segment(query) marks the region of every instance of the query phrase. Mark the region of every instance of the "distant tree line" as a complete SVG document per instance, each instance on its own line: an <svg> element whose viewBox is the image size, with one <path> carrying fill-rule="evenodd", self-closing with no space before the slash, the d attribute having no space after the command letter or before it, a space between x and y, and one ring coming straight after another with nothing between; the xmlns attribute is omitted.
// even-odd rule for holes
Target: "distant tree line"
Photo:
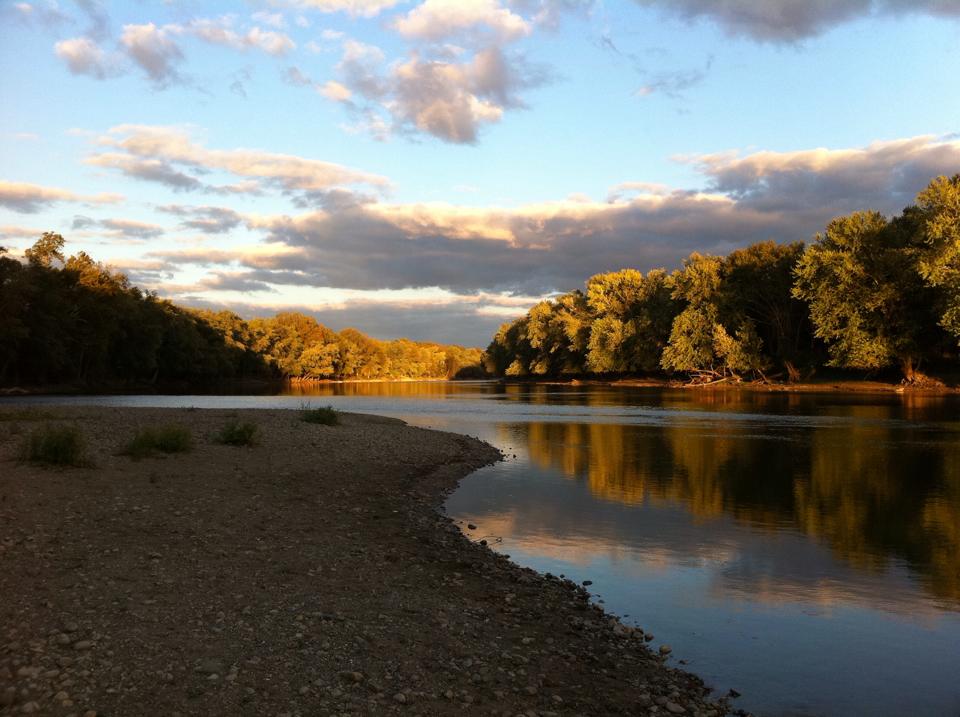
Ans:
<svg viewBox="0 0 960 717"><path fill-rule="evenodd" d="M0 247L0 386L57 384L82 385L124 382L138 383L198 383L251 378L320 379L377 379L470 377L482 374L480 350L405 340L379 341L350 328L336 333L303 313L287 313L248 321L229 311L216 312L183 308L131 285L126 276L112 270L83 253L65 257L63 236L47 232L25 254L25 263L12 258Z"/></svg>
<svg viewBox="0 0 960 717"><path fill-rule="evenodd" d="M810 245L765 242L739 249L724 257L691 254L672 274L661 268L644 273L631 269L595 275L586 281L586 291L577 290L535 305L525 316L501 327L485 352L484 366L492 375L513 377L600 374L676 373L699 381L748 378L797 380L821 366L876 372L896 367L910 383L926 381L921 366L955 364L960 336L960 175L936 178L917 196L916 203L891 220L876 212L859 212L832 220Z"/></svg>

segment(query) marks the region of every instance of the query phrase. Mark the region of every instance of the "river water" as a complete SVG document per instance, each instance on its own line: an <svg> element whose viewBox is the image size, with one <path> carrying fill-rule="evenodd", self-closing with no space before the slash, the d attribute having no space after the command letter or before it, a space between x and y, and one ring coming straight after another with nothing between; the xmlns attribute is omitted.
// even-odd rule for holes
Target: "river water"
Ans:
<svg viewBox="0 0 960 717"><path fill-rule="evenodd" d="M157 406L297 408L304 403L399 417L412 424L475 435L505 450L509 459L467 477L445 507L473 539L484 539L519 563L594 584L589 588L606 609L655 634L654 646L667 642L673 649L671 661L699 674L720 694L737 690L736 705L763 715L960 715L960 400L953 396L758 393L732 390L716 392L594 386L504 385L487 382L332 384L291 388L281 396L131 396L31 398L30 402Z"/></svg>

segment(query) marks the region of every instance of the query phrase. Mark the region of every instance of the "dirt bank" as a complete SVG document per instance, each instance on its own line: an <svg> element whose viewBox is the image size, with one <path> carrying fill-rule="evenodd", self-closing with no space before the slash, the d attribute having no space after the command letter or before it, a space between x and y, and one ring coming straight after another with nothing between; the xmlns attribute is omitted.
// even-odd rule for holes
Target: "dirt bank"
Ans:
<svg viewBox="0 0 960 717"><path fill-rule="evenodd" d="M499 457L493 448L467 437L413 428L391 419L344 414L339 427L301 423L296 412L104 408L50 408L43 417L1 404L0 423L0 714L100 715L278 715L417 714L552 715L723 714L725 705L709 702L698 678L670 668L648 648L642 632L626 629L589 604L585 592L571 583L537 575L470 541L435 509L460 478ZM22 438L43 421L81 426L94 464L83 468L43 468L15 460ZM192 452L136 461L118 453L140 426L176 423L190 428L195 444ZM259 443L253 447L222 446L212 439L232 415L259 425Z"/></svg>

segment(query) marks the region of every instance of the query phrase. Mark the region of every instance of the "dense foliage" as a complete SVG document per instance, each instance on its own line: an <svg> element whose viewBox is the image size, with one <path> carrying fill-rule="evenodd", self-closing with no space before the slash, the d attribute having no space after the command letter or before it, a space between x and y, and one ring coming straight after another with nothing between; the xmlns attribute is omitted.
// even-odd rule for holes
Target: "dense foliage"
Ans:
<svg viewBox="0 0 960 717"><path fill-rule="evenodd" d="M833 220L811 245L762 242L721 257L693 254L672 274L658 268L645 274L631 268L593 276L586 283L586 294L578 290L538 304L520 319L501 327L483 358L488 372L501 376L542 376L668 372L701 380L781 377L793 381L823 365L871 372L898 366L909 383L927 380L919 370L922 363L955 363L960 335L960 175L934 179L902 214L889 220L876 212L860 212Z"/></svg>
<svg viewBox="0 0 960 717"><path fill-rule="evenodd" d="M65 258L63 237L47 232L25 254L25 264L0 253L0 385L41 384L93 384L109 382L160 383L177 382L196 383L247 378L338 379L445 378L479 374L481 350L405 340L378 341L350 328L336 333L309 317L295 312L248 321L231 312L193 310L177 306L129 284L127 278L82 253Z"/></svg>

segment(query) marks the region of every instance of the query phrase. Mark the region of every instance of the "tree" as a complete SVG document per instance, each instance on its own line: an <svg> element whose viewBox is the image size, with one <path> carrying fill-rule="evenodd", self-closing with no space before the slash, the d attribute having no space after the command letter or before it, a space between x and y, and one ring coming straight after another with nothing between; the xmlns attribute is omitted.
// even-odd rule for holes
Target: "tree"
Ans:
<svg viewBox="0 0 960 717"><path fill-rule="evenodd" d="M917 372L918 362L934 354L944 335L938 326L940 297L922 279L918 266L918 212L908 210L890 223L878 212L859 212L833 220L806 250L797 265L794 296L807 302L816 335L827 343L831 366L875 370L899 364L906 381L913 382L922 378Z"/></svg>
<svg viewBox="0 0 960 717"><path fill-rule="evenodd" d="M41 237L32 247L25 250L25 256L30 264L34 266L51 267L54 259L62 263L64 262L63 249L65 245L65 240L61 235L53 232L44 232Z"/></svg>
<svg viewBox="0 0 960 717"><path fill-rule="evenodd" d="M668 340L672 322L679 310L679 304L675 301L670 277L661 269L650 270L645 277L641 272L631 269L592 276L587 283L587 300L594 322L590 330L587 365L593 372L641 372L654 370L658 367L662 351Z"/></svg>
<svg viewBox="0 0 960 717"><path fill-rule="evenodd" d="M939 324L960 342L960 173L950 178L942 176L936 178L918 195L916 211L921 233L921 246L919 250L918 271L928 286L942 289L944 293L943 311Z"/></svg>

